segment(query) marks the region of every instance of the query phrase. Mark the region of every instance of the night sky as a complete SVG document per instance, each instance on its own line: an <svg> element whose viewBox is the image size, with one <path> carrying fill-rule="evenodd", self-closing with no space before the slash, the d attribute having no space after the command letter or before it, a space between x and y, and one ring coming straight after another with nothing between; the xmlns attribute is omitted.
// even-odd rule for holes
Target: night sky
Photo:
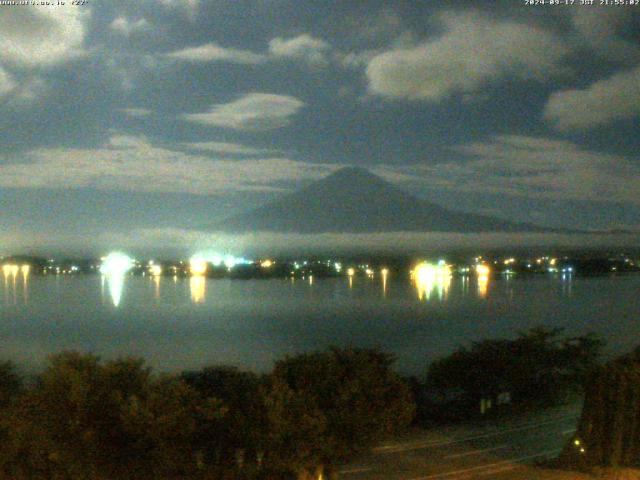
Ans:
<svg viewBox="0 0 640 480"><path fill-rule="evenodd" d="M640 6L614 6L529 6L523 1L494 2L237 0L171 0L89 1L88 6L72 6L69 0L65 6L0 6L0 252L24 248L99 249L114 243L132 248L199 243L210 234L207 225L306 185L346 165L360 165L414 194L447 207L548 226L584 229L640 229Z"/></svg>

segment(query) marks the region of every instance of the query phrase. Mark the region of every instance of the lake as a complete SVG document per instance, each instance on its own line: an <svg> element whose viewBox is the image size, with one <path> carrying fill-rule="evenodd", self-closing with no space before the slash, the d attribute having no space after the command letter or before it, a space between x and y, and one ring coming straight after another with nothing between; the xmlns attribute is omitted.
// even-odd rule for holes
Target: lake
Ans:
<svg viewBox="0 0 640 480"><path fill-rule="evenodd" d="M143 356L152 367L164 371L191 369L213 364L229 364L264 372L281 356L333 346L379 347L396 355L399 372L421 374L432 359L450 353L456 346L485 338L510 337L533 326L565 327L567 334L601 333L610 352L626 352L640 343L640 274L589 278L555 275L536 275L485 279L458 277L425 285L414 285L407 275L322 279L242 280L129 276L109 279L98 275L26 275L20 274L0 276L0 357L14 360L29 371L40 368L49 353L65 350L90 351L107 358L125 355Z"/></svg>

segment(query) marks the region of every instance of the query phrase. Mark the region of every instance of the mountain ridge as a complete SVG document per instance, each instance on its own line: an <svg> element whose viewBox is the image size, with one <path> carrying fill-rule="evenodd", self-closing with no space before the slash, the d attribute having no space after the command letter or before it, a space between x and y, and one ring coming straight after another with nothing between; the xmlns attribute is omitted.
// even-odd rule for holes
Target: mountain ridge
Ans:
<svg viewBox="0 0 640 480"><path fill-rule="evenodd" d="M317 181L295 192L287 194L252 210L226 219L215 226L220 230L228 232L264 231L288 233L377 233L397 231L478 233L485 232L549 232L553 230L526 223L519 223L484 215L451 210L430 201L416 197L363 168L350 166L344 167Z"/></svg>

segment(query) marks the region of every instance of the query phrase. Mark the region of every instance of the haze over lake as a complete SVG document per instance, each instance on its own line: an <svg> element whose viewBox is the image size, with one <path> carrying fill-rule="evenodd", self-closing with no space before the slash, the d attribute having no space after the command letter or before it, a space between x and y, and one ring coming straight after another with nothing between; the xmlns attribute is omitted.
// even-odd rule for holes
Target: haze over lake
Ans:
<svg viewBox="0 0 640 480"><path fill-rule="evenodd" d="M69 349L94 352L107 358L123 355L143 356L152 367L165 371L191 369L213 364L230 364L261 371L269 369L273 361L287 354L324 348L331 345L365 347L377 346L398 356L397 368L404 373L421 373L432 359L449 353L458 345L487 338L510 337L533 326L566 327L566 334L600 333L607 342L607 351L623 352L636 346L640 283L640 275L585 277L550 275L491 278L487 285L478 284L477 278L454 277L446 284L424 285L418 290L406 274L397 273L385 282L381 278L353 277L351 286L348 278L301 280L244 280L126 276L120 286L97 275L0 277L0 333L1 357L14 360L28 369L39 369L47 354Z"/></svg>

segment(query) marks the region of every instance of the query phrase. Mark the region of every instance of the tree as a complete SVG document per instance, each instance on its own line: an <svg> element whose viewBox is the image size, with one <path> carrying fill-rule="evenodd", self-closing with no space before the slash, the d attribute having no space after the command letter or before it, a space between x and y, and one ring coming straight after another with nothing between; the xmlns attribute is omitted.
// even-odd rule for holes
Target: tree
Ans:
<svg viewBox="0 0 640 480"><path fill-rule="evenodd" d="M154 377L139 359L125 359L102 363L98 357L70 352L50 357L49 364L34 386L26 391L2 420L7 436L1 459L2 470L10 478L106 479L111 478L171 478L198 473L194 455L194 438L200 424L219 413L219 405L211 402L203 403L194 390L177 378L166 376Z"/></svg>
<svg viewBox="0 0 640 480"><path fill-rule="evenodd" d="M224 405L224 416L205 427L199 428L198 441L206 462L213 465L220 471L237 471L239 458L244 468L256 470L260 467L267 439L267 421L263 390L263 379L254 373L241 371L233 367L208 367L199 371L182 373L181 378L204 399L214 398Z"/></svg>
<svg viewBox="0 0 640 480"><path fill-rule="evenodd" d="M301 392L293 390L280 378L273 376L263 391L269 428L267 437L268 443L265 460L265 470L266 478L296 478L300 480L315 479L332 454L326 417L316 404Z"/></svg>
<svg viewBox="0 0 640 480"><path fill-rule="evenodd" d="M415 409L415 405L408 386L390 369L394 358L377 350L334 348L326 352L299 355L277 362L272 375L273 381L288 403L292 403L302 410L296 413L317 426L314 461L329 468L336 462L348 459L354 454L372 445L384 436L405 427L412 419Z"/></svg>
<svg viewBox="0 0 640 480"><path fill-rule="evenodd" d="M494 398L502 392L509 392L515 402L553 402L562 397L572 387L581 384L587 371L597 363L602 344L598 338L592 335L568 338L560 338L563 329L548 329L539 327L522 333L515 340L486 340L472 344L470 348L462 347L449 356L431 363L427 375L427 387L446 404L446 399L455 398L460 405L460 411L474 411L481 398Z"/></svg>
<svg viewBox="0 0 640 480"><path fill-rule="evenodd" d="M562 457L564 461L574 465L597 467L640 467L640 348L631 354L610 362L603 366L595 369L590 373L585 391L585 398L582 413L575 436L565 447Z"/></svg>
<svg viewBox="0 0 640 480"><path fill-rule="evenodd" d="M22 386L22 382L18 374L16 373L14 363L7 361L5 362L0 362L0 409L7 407L13 398L18 394L19 394Z"/></svg>

